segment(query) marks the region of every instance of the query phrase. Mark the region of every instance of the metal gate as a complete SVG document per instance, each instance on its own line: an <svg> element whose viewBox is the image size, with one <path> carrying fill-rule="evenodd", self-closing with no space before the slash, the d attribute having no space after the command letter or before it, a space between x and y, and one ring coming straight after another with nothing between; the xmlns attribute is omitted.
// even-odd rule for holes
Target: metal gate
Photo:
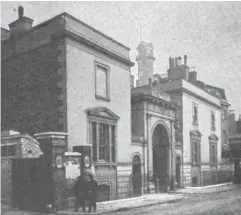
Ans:
<svg viewBox="0 0 241 215"><path fill-rule="evenodd" d="M14 159L12 163L12 188L13 204L13 208L17 208L21 210L41 212L45 212L47 204L53 204L53 190L52 169L51 164L48 164L44 158L44 155L39 158L31 159Z"/></svg>

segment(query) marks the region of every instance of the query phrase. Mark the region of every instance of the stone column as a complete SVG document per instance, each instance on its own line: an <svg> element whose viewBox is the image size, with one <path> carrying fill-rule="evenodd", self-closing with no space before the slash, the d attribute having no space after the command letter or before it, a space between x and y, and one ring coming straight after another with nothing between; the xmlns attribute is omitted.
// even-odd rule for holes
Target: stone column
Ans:
<svg viewBox="0 0 241 215"><path fill-rule="evenodd" d="M176 161L175 144L175 133L174 124L172 120L170 124L171 132L171 150L170 148L171 152L171 186L173 190L176 190Z"/></svg>
<svg viewBox="0 0 241 215"><path fill-rule="evenodd" d="M67 135L66 133L58 132L46 132L42 133L39 133L34 135L40 144L40 147L43 153L44 158L48 164L50 168L52 178L50 179L52 183L52 195L50 198L49 206L51 206L52 210L60 209L63 204L64 199L61 199L63 195L63 192L65 192L65 170L64 163L65 157L65 152L67 149Z"/></svg>

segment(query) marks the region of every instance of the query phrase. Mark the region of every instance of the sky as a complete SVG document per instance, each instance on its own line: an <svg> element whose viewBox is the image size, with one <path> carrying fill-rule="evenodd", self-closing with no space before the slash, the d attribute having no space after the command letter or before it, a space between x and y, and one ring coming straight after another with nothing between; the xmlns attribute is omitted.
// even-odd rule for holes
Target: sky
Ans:
<svg viewBox="0 0 241 215"><path fill-rule="evenodd" d="M154 69L154 73L166 73L169 63L168 58L171 57L183 56L187 54L187 61L189 66L194 67L198 74L198 79L208 84L223 88L225 89L228 100L231 105L230 109L235 110L236 114L241 114L241 10L241 2L152 2L121 1L107 2L85 2L55 1L51 2L47 1L19 2L1 2L1 27L8 28L8 24L14 21L18 18L17 9L20 4L24 7L24 15L33 19L35 25L47 20L60 13L67 12L84 22L106 34L116 40L131 48L130 55L132 61L136 63L137 47L140 41L152 42L154 46L154 55L156 59ZM137 64L132 70L133 75L137 76Z"/></svg>

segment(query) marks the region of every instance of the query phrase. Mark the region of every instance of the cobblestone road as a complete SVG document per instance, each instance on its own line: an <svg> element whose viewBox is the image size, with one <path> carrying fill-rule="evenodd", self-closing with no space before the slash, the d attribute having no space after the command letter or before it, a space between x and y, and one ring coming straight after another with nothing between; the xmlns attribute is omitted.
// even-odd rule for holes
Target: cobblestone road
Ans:
<svg viewBox="0 0 241 215"><path fill-rule="evenodd" d="M108 213L108 215L145 215L143 214L150 215L160 215L158 214L165 215L241 215L241 188L235 190L224 192L219 193L203 194L194 194L190 195L185 199L177 203L171 204L164 204L151 206L149 207L132 209L128 211L118 212L112 213Z"/></svg>

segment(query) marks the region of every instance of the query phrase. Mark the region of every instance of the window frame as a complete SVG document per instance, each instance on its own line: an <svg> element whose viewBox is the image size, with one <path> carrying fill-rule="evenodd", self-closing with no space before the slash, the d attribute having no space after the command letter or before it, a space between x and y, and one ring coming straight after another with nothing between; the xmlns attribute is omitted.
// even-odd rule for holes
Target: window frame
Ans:
<svg viewBox="0 0 241 215"><path fill-rule="evenodd" d="M111 120L106 120L95 118L91 118L93 119L90 119L91 132L90 133L90 141L92 145L92 159L94 164L102 163L115 164L117 159L116 160L117 150L117 140L116 138L117 126L116 122L115 122ZM108 160L104 159L100 159L100 125L103 124L108 126L108 137L109 135L108 142L108 151L107 149L108 155ZM96 136L95 140L96 148L96 158L94 161L94 154L93 135L93 123L97 124L96 125ZM115 148L114 146L115 154L115 160L113 160L112 153L112 144L113 146L112 139L113 136L112 131L112 126L114 126L114 130L115 134L114 133L115 143Z"/></svg>
<svg viewBox="0 0 241 215"><path fill-rule="evenodd" d="M218 156L217 149L217 143L216 141L212 141L212 139L209 143L209 162L211 166L217 166L218 162L217 161ZM215 150L215 155L213 151L213 150L213 146Z"/></svg>
<svg viewBox="0 0 241 215"><path fill-rule="evenodd" d="M211 110L211 131L216 131L216 120L215 111ZM214 115L214 119L213 117Z"/></svg>
<svg viewBox="0 0 241 215"><path fill-rule="evenodd" d="M110 101L110 67L99 62L95 61L94 63L95 69L95 98L98 99L108 101ZM106 71L106 97L101 95L98 95L97 88L98 90L97 81L97 75L98 67L102 68L106 70L105 73Z"/></svg>
<svg viewBox="0 0 241 215"><path fill-rule="evenodd" d="M196 126L198 126L198 105L197 104L193 102L192 109L192 124ZM195 107L196 109L196 113L197 111L196 116L196 120L195 117Z"/></svg>
<svg viewBox="0 0 241 215"><path fill-rule="evenodd" d="M201 164L201 147L200 140L196 139L197 138L192 138L191 141L191 157L192 161L191 159L192 166L200 166ZM194 158L194 155L196 154L197 159ZM197 150L195 153L194 149L196 148ZM196 147L195 146L196 144Z"/></svg>

